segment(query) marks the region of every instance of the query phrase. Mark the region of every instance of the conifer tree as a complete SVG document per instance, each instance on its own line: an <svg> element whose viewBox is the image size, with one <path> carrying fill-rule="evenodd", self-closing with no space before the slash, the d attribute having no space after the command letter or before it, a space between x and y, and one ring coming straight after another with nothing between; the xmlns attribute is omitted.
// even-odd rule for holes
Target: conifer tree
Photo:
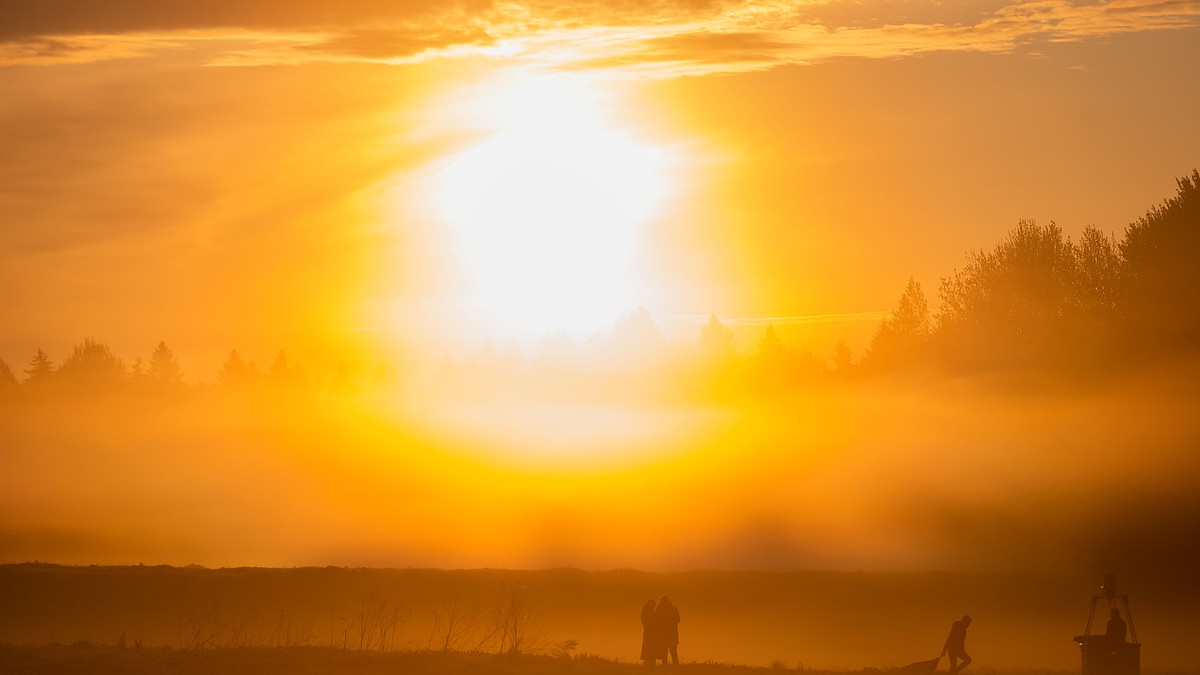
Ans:
<svg viewBox="0 0 1200 675"><path fill-rule="evenodd" d="M236 350L232 350L217 378L222 385L239 386L247 384L254 380L258 373L253 363L248 363L239 356Z"/></svg>
<svg viewBox="0 0 1200 675"><path fill-rule="evenodd" d="M0 389L17 386L19 383L9 364L2 359L0 359Z"/></svg>
<svg viewBox="0 0 1200 675"><path fill-rule="evenodd" d="M55 372L54 366L52 362L43 350L39 347L30 362L29 368L25 369L26 378L25 383L41 383L47 381Z"/></svg>
<svg viewBox="0 0 1200 675"><path fill-rule="evenodd" d="M175 385L182 382L182 371L171 349L166 345L164 341L160 341L152 353L149 361L148 374L152 381L164 385Z"/></svg>
<svg viewBox="0 0 1200 675"><path fill-rule="evenodd" d="M851 351L845 340L840 340L834 347L833 364L834 362L834 372L842 377L853 371L854 365Z"/></svg>
<svg viewBox="0 0 1200 675"><path fill-rule="evenodd" d="M715 361L725 361L736 357L733 332L726 326L719 321L715 314L711 314L707 323L700 330L698 347L700 353L703 358Z"/></svg>

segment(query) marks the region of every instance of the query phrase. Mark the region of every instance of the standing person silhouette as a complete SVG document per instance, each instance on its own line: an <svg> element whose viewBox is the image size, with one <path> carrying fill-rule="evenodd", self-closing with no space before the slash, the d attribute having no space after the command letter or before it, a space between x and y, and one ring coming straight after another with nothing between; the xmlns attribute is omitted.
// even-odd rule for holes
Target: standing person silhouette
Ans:
<svg viewBox="0 0 1200 675"><path fill-rule="evenodd" d="M659 626L663 643L663 648L660 653L665 666L667 662L667 653L668 651L672 662L675 666L679 664L677 648L679 642L678 627L680 620L679 611L664 594L661 598L655 611L656 622Z"/></svg>
<svg viewBox="0 0 1200 675"><path fill-rule="evenodd" d="M641 622L643 626L642 646L640 655L643 662L646 666L652 666L659 657L662 643L660 636L661 632L656 615L655 599L650 598L644 604L641 611Z"/></svg>
<svg viewBox="0 0 1200 675"><path fill-rule="evenodd" d="M961 619L953 623L947 638L941 656L949 655L950 673L953 675L969 665L972 661L971 657L965 652L965 641L967 628L972 622L971 617L964 615Z"/></svg>
<svg viewBox="0 0 1200 675"><path fill-rule="evenodd" d="M1120 610L1112 607L1110 617L1107 623L1106 628L1105 639L1110 642L1117 643L1124 643L1126 638L1127 626L1126 622L1120 617Z"/></svg>

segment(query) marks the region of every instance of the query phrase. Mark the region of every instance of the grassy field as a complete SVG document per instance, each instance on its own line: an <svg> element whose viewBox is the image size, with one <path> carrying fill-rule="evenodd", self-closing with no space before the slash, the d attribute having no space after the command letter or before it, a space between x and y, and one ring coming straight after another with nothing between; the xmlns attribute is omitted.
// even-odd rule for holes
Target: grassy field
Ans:
<svg viewBox="0 0 1200 675"><path fill-rule="evenodd" d="M10 675L61 675L85 673L92 675L192 675L209 674L234 675L376 675L404 673L432 675L644 675L648 669L643 665L586 655L559 657L531 655L504 655L435 651L364 652L323 647L294 647L181 650L166 648L126 648L78 643L73 645L31 646L0 645L0 672ZM685 662L678 666L668 666L665 670L683 675L765 675L782 672L801 672L811 675L878 675L882 673L907 674L904 670L825 671L790 667L781 663L766 667L708 662ZM1068 675L1069 671L1012 671L1008 673L979 669L978 675Z"/></svg>
<svg viewBox="0 0 1200 675"><path fill-rule="evenodd" d="M275 673L293 675L373 674L418 673L432 675L455 675L461 673L547 675L551 673L596 674L637 672L639 667L597 658L564 659L541 656L504 656L443 652L365 652L317 647L297 647L182 650L167 648L121 648L78 643L70 646L0 647L0 672L15 674L64 674L73 673L139 675L170 673L182 675L207 673L268 675ZM752 669L725 667L719 671L732 674Z"/></svg>
<svg viewBox="0 0 1200 675"><path fill-rule="evenodd" d="M644 599L668 593L682 611L680 655L684 661L831 670L884 671L937 656L951 621L968 612L975 620L967 640L975 672L1079 672L1079 650L1071 638L1084 630L1092 589L1091 576L904 574L832 572L695 572L662 574L623 570L419 570L327 568L238 568L116 567L0 564L0 644L30 646L5 655L4 675L34 663L40 672L106 672L107 665L130 672L225 672L212 662L235 654L254 663L243 672L275 672L276 662L295 660L307 667L333 660L324 672L371 672L377 660L418 672L458 672L414 665L436 652L440 669L515 650L546 659L544 667L563 666L554 656L593 655L616 665L636 661L642 634L637 611ZM1193 611L1197 601L1192 587L1141 582L1131 590L1137 634L1143 644L1142 671L1197 670ZM521 666L526 673L542 662L535 658ZM52 671L60 661L68 671Z"/></svg>

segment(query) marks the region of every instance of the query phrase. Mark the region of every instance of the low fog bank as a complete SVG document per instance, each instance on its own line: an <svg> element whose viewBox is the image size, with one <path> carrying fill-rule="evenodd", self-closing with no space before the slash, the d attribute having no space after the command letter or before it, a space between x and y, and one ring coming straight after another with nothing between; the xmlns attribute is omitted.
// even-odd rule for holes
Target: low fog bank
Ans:
<svg viewBox="0 0 1200 675"><path fill-rule="evenodd" d="M1186 578L1200 566L1199 424L1194 365L1079 383L1015 376L827 386L783 399L685 407L498 403L479 405L281 394L240 396L205 390L179 397L22 397L0 407L0 562L43 560L72 564L326 565L685 570L689 569L1105 572Z"/></svg>
<svg viewBox="0 0 1200 675"><path fill-rule="evenodd" d="M813 668L887 668L937 656L951 622L968 612L974 619L966 642L980 672L998 668L1078 668L1079 652L1071 637L1083 632L1096 583L1090 575L804 572L698 572L659 574L628 570L466 571L323 568L262 569L218 569L151 567L66 567L28 563L0 567L0 643L33 644L88 642L196 649L247 646L319 646L372 651L409 650L506 651L519 636L522 652L592 654L635 663L642 635L637 612L646 598L668 594L681 610L680 655L685 660ZM1145 668L1200 668L1193 644L1192 610L1199 599L1195 587L1171 587L1157 579L1118 579L1129 595Z"/></svg>

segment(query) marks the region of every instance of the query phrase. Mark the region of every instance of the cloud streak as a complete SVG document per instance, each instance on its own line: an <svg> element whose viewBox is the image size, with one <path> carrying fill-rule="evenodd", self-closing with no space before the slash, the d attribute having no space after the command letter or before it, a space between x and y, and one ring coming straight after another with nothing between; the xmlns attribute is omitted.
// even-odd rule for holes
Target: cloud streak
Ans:
<svg viewBox="0 0 1200 675"><path fill-rule="evenodd" d="M1085 4L1062 0L1029 0L1000 5L984 16L958 9L938 15L939 3L908 2L900 12L886 4L864 5L843 0L824 2L597 2L571 3L409 2L393 5L365 0L350 0L333 9L306 4L280 12L271 2L219 3L203 12L161 7L145 12L139 2L118 3L114 10L68 1L4 10L0 21L0 64L70 63L136 56L201 41L221 45L210 63L225 66L336 61L406 63L445 58L477 57L506 58L517 64L545 69L598 71L617 76L656 77L754 71L787 64L808 64L838 58L895 58L941 52L1009 53L1038 44L1079 41L1125 33L1200 27L1200 0L1114 0Z"/></svg>
<svg viewBox="0 0 1200 675"><path fill-rule="evenodd" d="M891 315L891 311L863 311L859 312L815 314L805 315L753 317L718 317L721 323L727 325L759 326L780 325L800 325L818 323L841 323L867 321L876 322ZM678 314L674 315L659 315L654 318L660 321L672 323L693 323L700 326L710 320L710 315L702 314Z"/></svg>

